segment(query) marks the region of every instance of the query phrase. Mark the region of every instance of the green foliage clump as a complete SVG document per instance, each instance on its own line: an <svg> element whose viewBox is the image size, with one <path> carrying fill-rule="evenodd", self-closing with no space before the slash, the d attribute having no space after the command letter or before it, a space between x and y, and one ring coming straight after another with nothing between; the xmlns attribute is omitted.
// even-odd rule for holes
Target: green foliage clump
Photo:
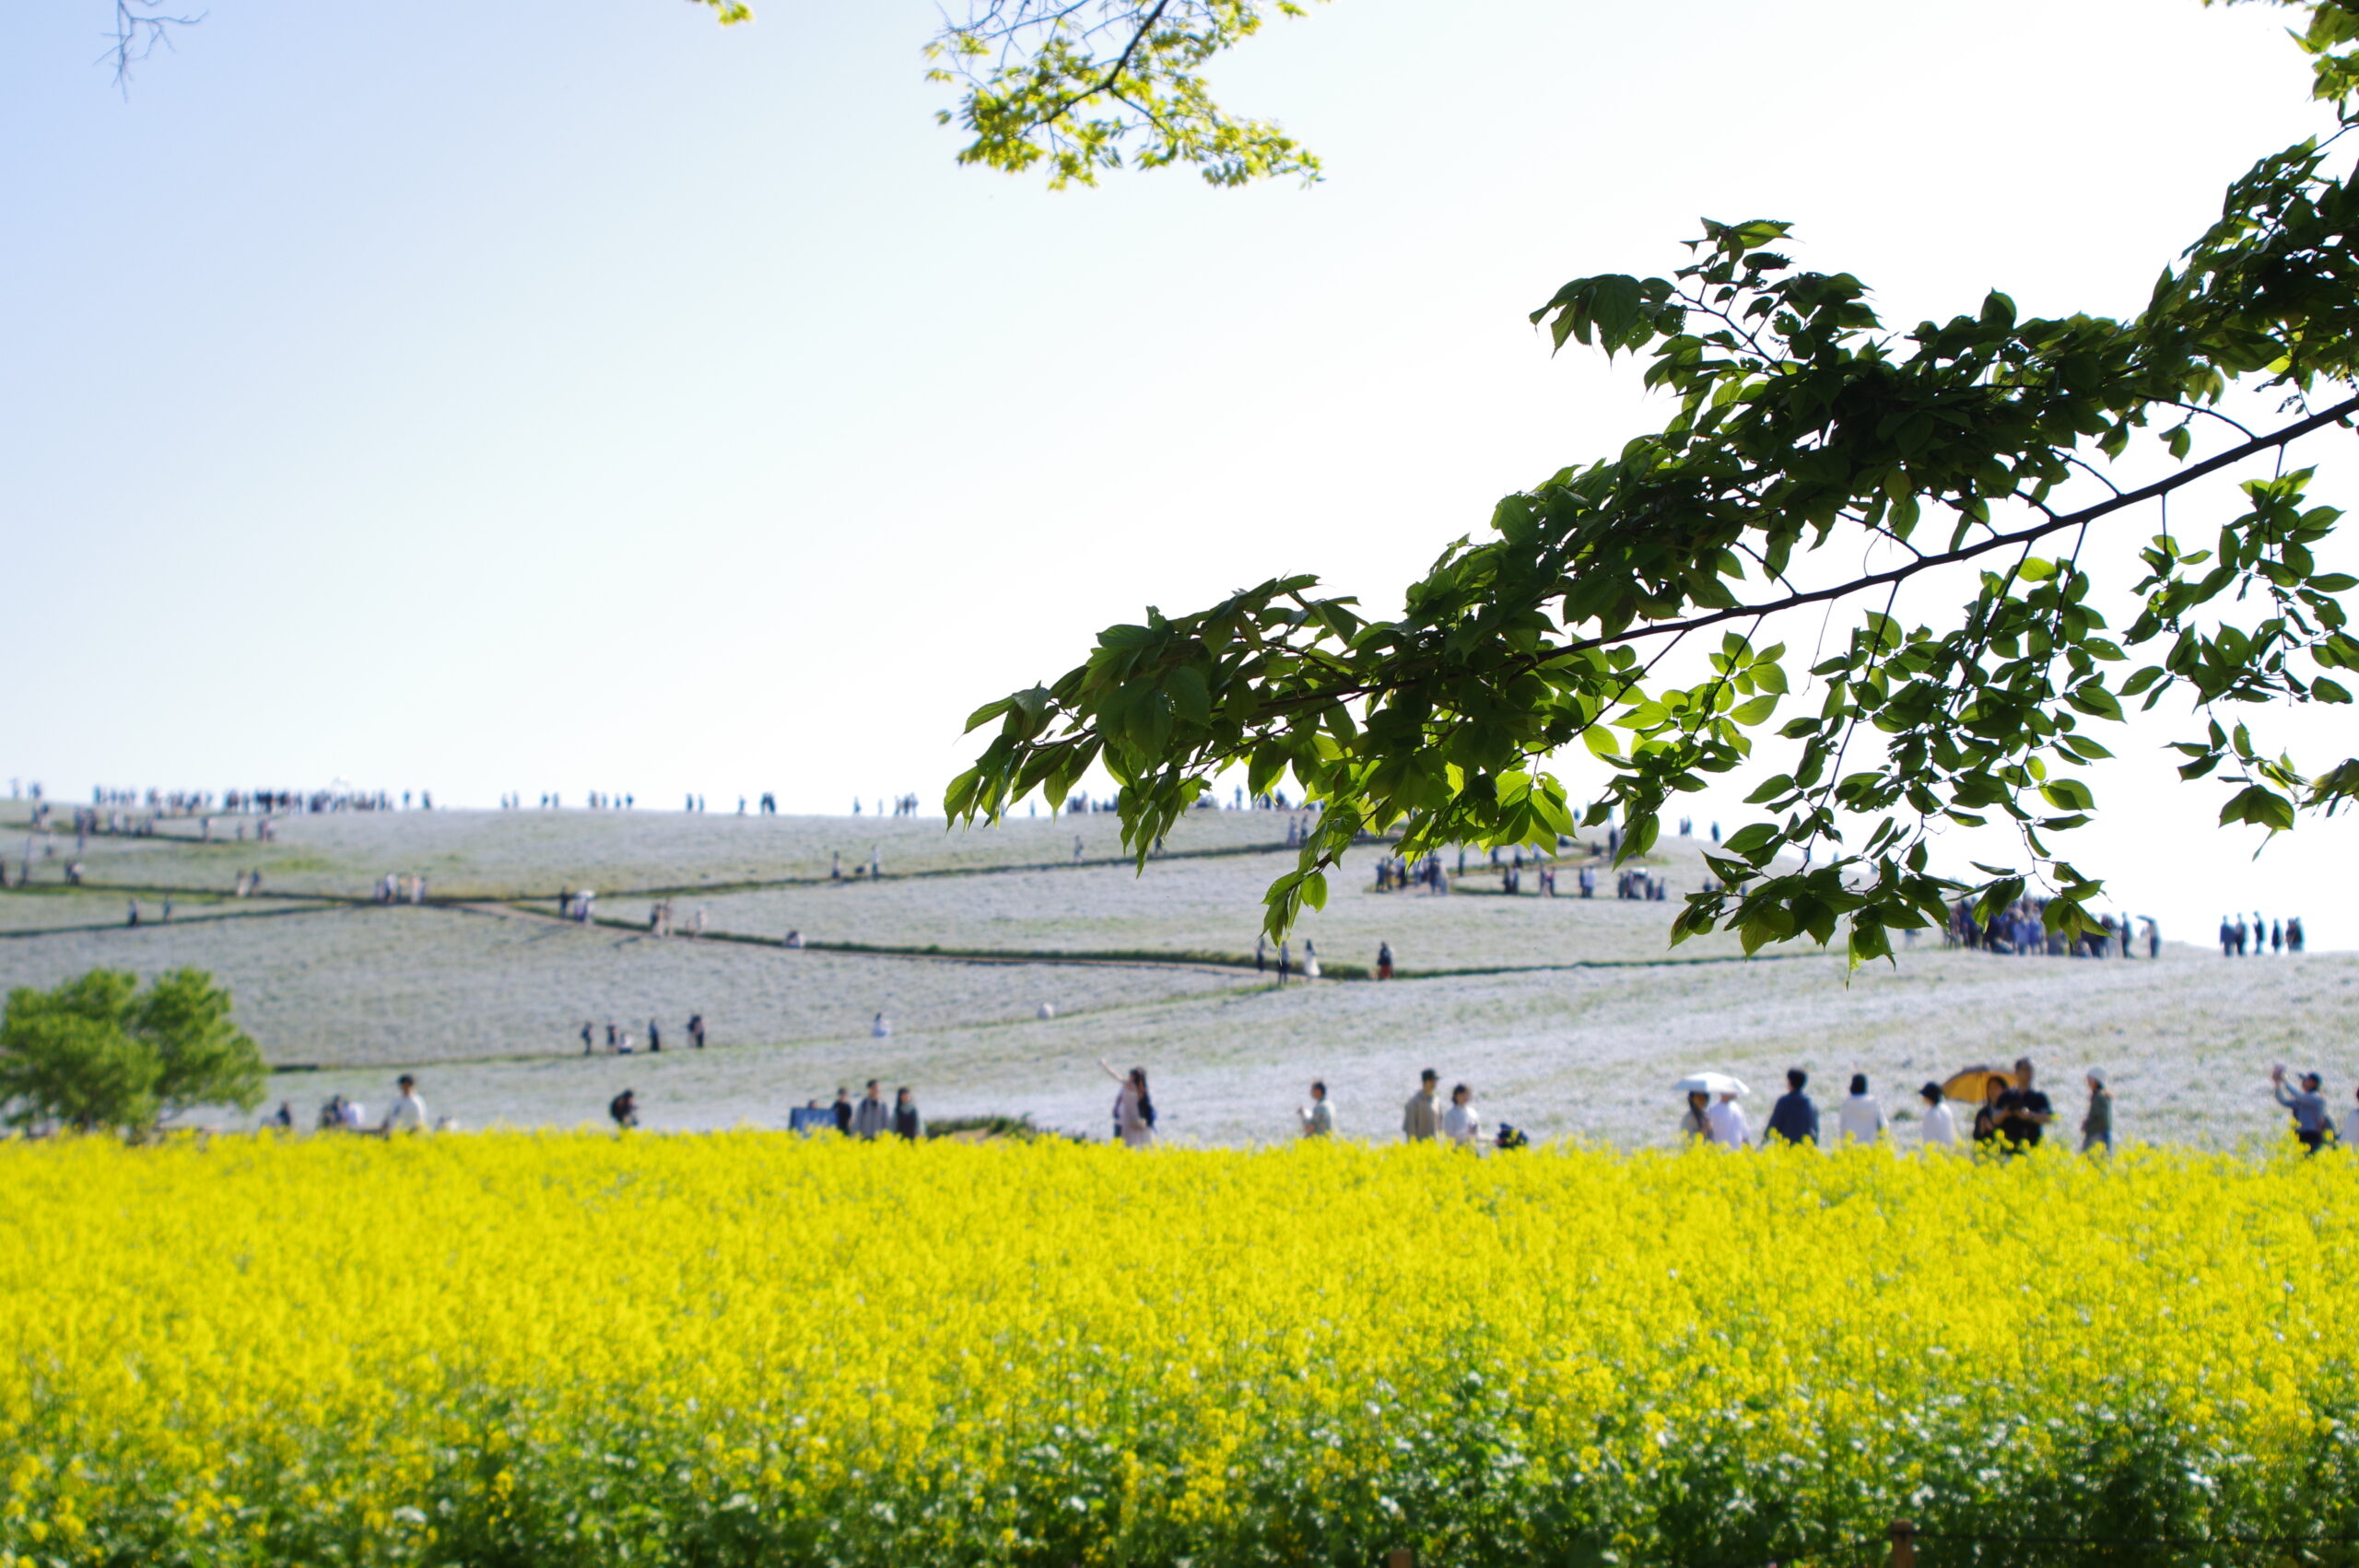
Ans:
<svg viewBox="0 0 2359 1568"><path fill-rule="evenodd" d="M249 1111L262 1101L266 1070L256 1044L232 1022L230 994L205 972L183 967L160 977L143 991L130 971L100 968L46 991L25 986L11 990L0 1024L0 1104L7 1125L23 1129L53 1124L85 1129L144 1130L199 1105L225 1105Z"/></svg>

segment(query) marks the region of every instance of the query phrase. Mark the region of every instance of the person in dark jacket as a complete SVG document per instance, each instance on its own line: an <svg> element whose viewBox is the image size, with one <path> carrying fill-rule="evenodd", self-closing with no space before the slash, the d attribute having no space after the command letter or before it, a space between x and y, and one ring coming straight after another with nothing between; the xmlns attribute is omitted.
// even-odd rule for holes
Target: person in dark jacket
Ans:
<svg viewBox="0 0 2359 1568"><path fill-rule="evenodd" d="M853 1125L853 1109L848 1088L839 1086L836 1094L832 1111L835 1127L840 1135L851 1136Z"/></svg>
<svg viewBox="0 0 2359 1568"><path fill-rule="evenodd" d="M1819 1126L1817 1108L1804 1092L1808 1078L1807 1072L1799 1068L1788 1071L1789 1092L1776 1102L1766 1129L1765 1141L1772 1136L1791 1143L1817 1144Z"/></svg>
<svg viewBox="0 0 2359 1568"><path fill-rule="evenodd" d="M898 1089L893 1113L893 1135L906 1141L916 1141L922 1136L922 1120L910 1089L905 1086Z"/></svg>

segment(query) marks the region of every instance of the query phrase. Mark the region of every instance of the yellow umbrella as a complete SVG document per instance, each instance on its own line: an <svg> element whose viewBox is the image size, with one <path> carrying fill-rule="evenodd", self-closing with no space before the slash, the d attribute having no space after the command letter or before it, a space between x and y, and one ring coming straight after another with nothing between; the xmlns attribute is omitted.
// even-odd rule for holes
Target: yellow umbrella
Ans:
<svg viewBox="0 0 2359 1568"><path fill-rule="evenodd" d="M1983 1102L1988 1093L1986 1084L1994 1079L2006 1088L2015 1087L2015 1078L2009 1070L1979 1065L1966 1068L1952 1075L1942 1086L1943 1095L1950 1100L1978 1106Z"/></svg>

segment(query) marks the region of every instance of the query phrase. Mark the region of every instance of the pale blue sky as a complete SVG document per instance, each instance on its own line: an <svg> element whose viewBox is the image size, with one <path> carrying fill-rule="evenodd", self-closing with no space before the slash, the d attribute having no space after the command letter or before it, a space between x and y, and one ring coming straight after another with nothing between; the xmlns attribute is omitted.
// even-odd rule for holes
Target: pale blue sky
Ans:
<svg viewBox="0 0 2359 1568"><path fill-rule="evenodd" d="M768 0L754 26L724 31L675 0L372 6L221 0L120 98L93 61L108 18L99 0L42 0L1 13L0 477L11 690L0 769L52 786L358 782L486 804L500 790L625 789L657 805L775 789L796 810L941 785L969 754L957 728L974 705L1074 663L1095 630L1151 601L1179 610L1277 570L1315 569L1380 606L1451 537L1481 528L1493 500L1656 419L1628 367L1548 354L1523 317L1570 275L1673 267L1698 216L1794 219L1807 263L1860 273L1893 322L1970 309L1994 285L2034 310L2129 310L2252 158L2318 125L2278 12L2158 0L1892 5L1889 0L1712 0L1658 6L1483 0L1449 7L1343 0L1248 45L1218 76L1236 106L1279 116L1328 159L1329 182L1221 193L1170 171L1075 193L956 166L917 53L934 18L925 3ZM2208 924L2219 897L2319 908L2310 880L2359 868L2359 845L2332 829L2243 870L2249 845L2204 831L2218 803L2143 758L2116 784L2118 848L2190 844L2143 902Z"/></svg>

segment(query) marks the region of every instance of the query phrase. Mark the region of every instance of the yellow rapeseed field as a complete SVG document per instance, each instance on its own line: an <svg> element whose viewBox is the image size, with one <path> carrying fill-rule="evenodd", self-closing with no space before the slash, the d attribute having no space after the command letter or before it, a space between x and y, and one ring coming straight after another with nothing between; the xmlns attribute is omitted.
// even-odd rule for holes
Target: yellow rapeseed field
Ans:
<svg viewBox="0 0 2359 1568"><path fill-rule="evenodd" d="M1547 1149L1478 1160L1441 1149L1313 1145L1260 1153L1017 1145L863 1145L749 1132L701 1137L536 1135L219 1140L128 1149L100 1139L0 1147L8 1234L0 1250L0 1547L9 1563L1359 1563L1404 1545L1440 1563L1743 1563L1827 1551L1913 1515L1929 1562L2317 1561L2248 1538L2359 1535L2359 1158L2233 1158L2131 1151L2107 1164L2051 1151L2002 1164L1886 1153L1634 1155ZM2227 1542L2129 1559L2086 1542L2124 1539Z"/></svg>

